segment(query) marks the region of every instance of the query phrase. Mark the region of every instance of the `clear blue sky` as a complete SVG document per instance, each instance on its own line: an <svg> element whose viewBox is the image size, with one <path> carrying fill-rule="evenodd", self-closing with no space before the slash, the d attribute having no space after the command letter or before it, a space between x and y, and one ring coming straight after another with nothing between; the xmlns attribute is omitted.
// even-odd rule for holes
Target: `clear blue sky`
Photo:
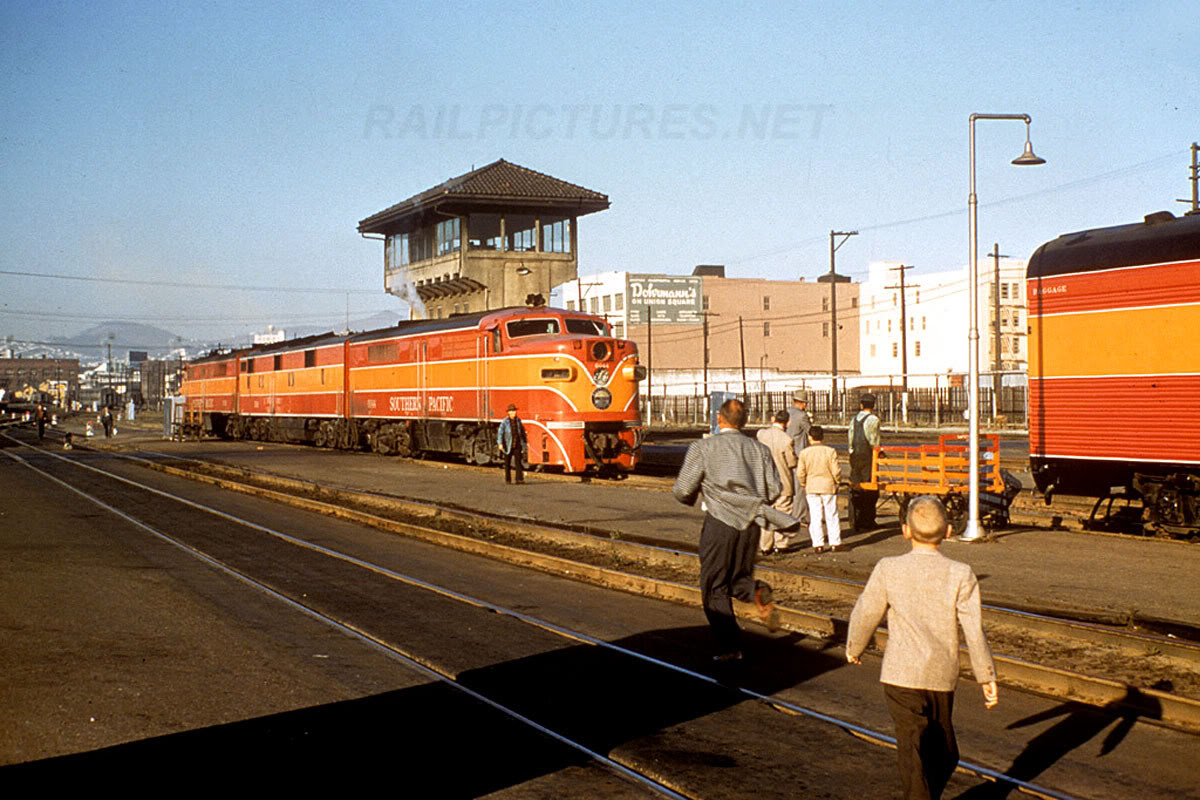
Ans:
<svg viewBox="0 0 1200 800"><path fill-rule="evenodd" d="M916 273L959 267L967 261L968 117L971 112L1028 113L1042 168L1011 167L1026 133L1020 122L982 122L977 129L981 253L999 240L1003 252L1026 259L1037 245L1066 231L1137 220L1189 194L1187 146L1200 137L1200 45L1193 2L1036 2L734 4L730 3L57 3L7 1L1 5L0 270L228 286L327 288L323 294L166 287L0 276L0 335L36 337L70 333L109 318L137 318L186 335L213 335L276 324L337 324L349 302L352 316L401 306L382 292L382 245L358 237L356 221L440 181L501 157L608 194L613 207L580 222L580 269L688 273L696 263L725 263L732 277L813 278L828 269L828 230L861 229L838 253L839 271L863 278L872 259L901 259L917 265Z"/></svg>

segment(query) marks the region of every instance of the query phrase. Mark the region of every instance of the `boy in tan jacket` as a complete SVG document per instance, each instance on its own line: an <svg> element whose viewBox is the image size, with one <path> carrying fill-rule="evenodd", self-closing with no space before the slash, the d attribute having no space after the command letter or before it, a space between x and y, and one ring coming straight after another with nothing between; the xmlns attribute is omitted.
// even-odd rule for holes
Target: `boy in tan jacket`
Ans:
<svg viewBox="0 0 1200 800"><path fill-rule="evenodd" d="M840 468L836 451L823 443L823 428L814 424L807 433L812 444L801 451L797 468L797 492L804 491L810 514L809 533L816 553L826 552L826 537L822 527L823 521L828 533L829 551L836 552L841 545L837 497Z"/></svg>
<svg viewBox="0 0 1200 800"><path fill-rule="evenodd" d="M944 557L938 547L950 529L944 508L939 499L925 495L911 502L901 532L913 545L909 554L879 559L851 614L846 649L847 660L856 665L885 613L888 621L888 635L880 675L889 711L895 724L900 775L905 800L939 799L958 762L958 749L952 723L954 692L959 676L959 631L960 625L968 647L972 670L981 687L986 708L991 709L999 701L993 658L982 628L980 594L977 579L970 566Z"/></svg>

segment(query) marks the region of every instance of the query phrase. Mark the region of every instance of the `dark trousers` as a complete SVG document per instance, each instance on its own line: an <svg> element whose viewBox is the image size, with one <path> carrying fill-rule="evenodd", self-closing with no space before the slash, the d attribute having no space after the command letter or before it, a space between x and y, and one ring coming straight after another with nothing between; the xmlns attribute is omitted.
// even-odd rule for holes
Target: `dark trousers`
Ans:
<svg viewBox="0 0 1200 800"><path fill-rule="evenodd" d="M504 454L504 460L505 478L507 484L512 481L512 472L515 467L516 482L523 482L523 450L515 446L512 450Z"/></svg>
<svg viewBox="0 0 1200 800"><path fill-rule="evenodd" d="M857 488L851 488L848 507L849 511L849 520L852 530L857 531L871 530L878 526L875 517L879 494L877 490L870 491Z"/></svg>
<svg viewBox="0 0 1200 800"><path fill-rule="evenodd" d="M957 765L959 753L952 724L952 710L954 693L907 688L884 684L884 691L889 711L894 721L900 777L904 799L909 800L937 800L942 794Z"/></svg>
<svg viewBox="0 0 1200 800"><path fill-rule="evenodd" d="M732 601L733 597L746 602L753 602L757 583L753 578L753 570L760 534L758 526L753 524L741 532L706 513L699 542L700 571L700 585L703 608L720 651L724 653L740 650L740 630L735 619Z"/></svg>

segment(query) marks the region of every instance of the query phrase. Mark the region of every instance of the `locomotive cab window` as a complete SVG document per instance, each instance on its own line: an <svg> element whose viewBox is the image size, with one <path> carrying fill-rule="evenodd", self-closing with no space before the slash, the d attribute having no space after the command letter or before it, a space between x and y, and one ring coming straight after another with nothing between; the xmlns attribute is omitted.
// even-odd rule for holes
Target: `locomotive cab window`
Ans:
<svg viewBox="0 0 1200 800"><path fill-rule="evenodd" d="M588 335L593 336L597 335L604 336L610 335L607 324L598 320L583 318L571 318L569 317L565 319L566 329L568 333Z"/></svg>
<svg viewBox="0 0 1200 800"><path fill-rule="evenodd" d="M559 334L559 321L554 318L545 318L543 319L523 319L511 321L506 324L507 335L510 339L520 337L551 334Z"/></svg>

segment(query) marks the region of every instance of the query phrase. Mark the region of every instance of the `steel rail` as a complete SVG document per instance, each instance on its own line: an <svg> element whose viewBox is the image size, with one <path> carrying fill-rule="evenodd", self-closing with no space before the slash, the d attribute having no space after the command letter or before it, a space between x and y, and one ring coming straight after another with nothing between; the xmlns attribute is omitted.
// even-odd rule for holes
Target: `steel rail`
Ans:
<svg viewBox="0 0 1200 800"><path fill-rule="evenodd" d="M606 553L678 567L695 568L696 553L668 546L624 540L611 536L536 523L495 514L467 510L423 500L415 500L344 488L332 489L336 500L363 503L384 502L393 508L420 516L437 517L473 525L484 524L520 535L533 536L568 545L589 545ZM989 622L1014 626L1031 631L1113 647L1137 655L1160 654L1200 664L1200 646L1180 639L1132 631L1117 630L1083 619L1076 619L1023 608L983 604L984 619ZM864 586L864 582L762 565L756 568L774 576L777 585L830 598L854 601ZM288 487L300 491L330 492L330 488L308 481L259 473L240 467L204 464L205 468ZM122 458L145 464L159 470L177 470L186 477L188 471L129 454L116 454ZM1165 621L1181 629L1189 627L1182 623ZM158 453L161 457L179 460L174 456Z"/></svg>
<svg viewBox="0 0 1200 800"><path fill-rule="evenodd" d="M51 457L270 535L288 543L331 557L397 581L513 619L573 641L604 648L714 686L733 691L778 710L835 726L871 743L895 746L895 737L770 695L727 683L697 671L620 646L525 613L413 577L324 546L315 544L236 516L48 451ZM285 595L191 546L155 529L10 453L4 453L29 468L201 560L319 620L366 642L434 677L438 678L524 723L671 797L685 797L676 791L606 756L594 752L459 684L450 677L417 662L410 656L347 622L328 616ZM1058 800L1075 800L1075 796L1009 776L991 767L960 759L958 768L976 776L1007 785L1033 796ZM21 442L24 447L39 449Z"/></svg>
<svg viewBox="0 0 1200 800"><path fill-rule="evenodd" d="M622 775L666 797L687 800L693 799L646 775L563 735L460 683L450 676L425 665L396 647L347 621L325 614L286 595L241 571L135 518L31 464L15 454L4 452L8 457L17 461L33 471L73 492L146 532L252 588L350 637L358 640L426 677L436 680L589 757ZM139 486L161 496L173 499L261 531L271 531L264 527L146 486ZM88 465L76 464L134 486L140 485ZM296 543L293 537L277 533L281 538ZM78 463L51 453L53 457L72 463ZM414 579L406 581L418 586L422 583ZM452 596L456 593L446 590L439 593ZM318 546L312 547L318 551L326 549ZM431 584L422 588L436 589ZM388 572L377 567L376 572ZM477 602L482 608L489 605ZM461 600L471 601L464 595ZM345 558L352 562L357 559Z"/></svg>

